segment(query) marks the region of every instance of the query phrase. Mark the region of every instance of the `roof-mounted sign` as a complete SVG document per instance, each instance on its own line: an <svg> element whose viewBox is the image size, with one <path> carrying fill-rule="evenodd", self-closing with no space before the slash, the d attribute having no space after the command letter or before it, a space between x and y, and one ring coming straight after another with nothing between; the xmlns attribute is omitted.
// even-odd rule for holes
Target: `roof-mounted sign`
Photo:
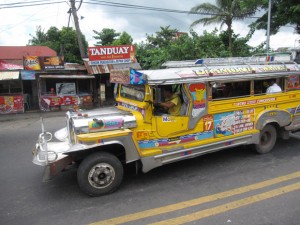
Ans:
<svg viewBox="0 0 300 225"><path fill-rule="evenodd" d="M118 46L101 46L89 47L88 49L89 61L89 65L98 65L113 64L126 63L130 63L135 62L135 57L134 46L132 45L122 45Z"/></svg>
<svg viewBox="0 0 300 225"><path fill-rule="evenodd" d="M24 56L23 59L24 69L27 70L47 70L60 69L64 69L64 57L58 56Z"/></svg>
<svg viewBox="0 0 300 225"><path fill-rule="evenodd" d="M113 83L132 84L145 84L146 82L146 80L145 75L133 69L124 69L122 70L112 70L110 74L110 82Z"/></svg>

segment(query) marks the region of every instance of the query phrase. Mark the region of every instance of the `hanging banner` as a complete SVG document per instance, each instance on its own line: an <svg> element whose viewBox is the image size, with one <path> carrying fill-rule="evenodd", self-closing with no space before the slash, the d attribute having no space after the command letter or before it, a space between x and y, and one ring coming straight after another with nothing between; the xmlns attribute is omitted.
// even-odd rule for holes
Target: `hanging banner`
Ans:
<svg viewBox="0 0 300 225"><path fill-rule="evenodd" d="M21 71L21 79L24 80L35 80L35 71Z"/></svg>
<svg viewBox="0 0 300 225"><path fill-rule="evenodd" d="M42 56L44 57L38 56L24 56L23 59L24 69L27 70L47 70L60 69L64 69L64 58L59 56Z"/></svg>
<svg viewBox="0 0 300 225"><path fill-rule="evenodd" d="M89 61L89 65L96 65L113 64L126 63L130 63L135 62L135 57L134 46L132 45L122 45L118 46L101 46L89 47L88 49Z"/></svg>
<svg viewBox="0 0 300 225"><path fill-rule="evenodd" d="M122 70L111 70L110 77L110 82L113 83L134 84L144 84L146 83L146 79L144 75L141 73L133 69L124 69Z"/></svg>

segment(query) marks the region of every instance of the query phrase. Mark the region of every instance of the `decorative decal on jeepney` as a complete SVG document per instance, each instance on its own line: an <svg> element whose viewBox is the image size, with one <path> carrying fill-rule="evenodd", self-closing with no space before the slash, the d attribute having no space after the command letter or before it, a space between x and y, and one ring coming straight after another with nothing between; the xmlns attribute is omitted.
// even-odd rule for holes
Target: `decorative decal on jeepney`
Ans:
<svg viewBox="0 0 300 225"><path fill-rule="evenodd" d="M255 73L260 73L276 71L286 71L286 67L285 66L277 65L272 66L266 65L268 66L263 65L265 66L259 66L250 68L247 66L230 66L221 68L211 69L201 69L193 71L199 76L208 75L222 75L235 74L239 74L252 73L252 71L255 71Z"/></svg>
<svg viewBox="0 0 300 225"><path fill-rule="evenodd" d="M251 108L253 109L239 110L234 112L235 114L235 123L233 132L236 134L239 133L250 130L254 129L254 123L255 109Z"/></svg>
<svg viewBox="0 0 300 225"><path fill-rule="evenodd" d="M134 111L140 112L144 118L145 115L145 109L141 108L140 108L136 105L131 104L123 102L118 102L118 105Z"/></svg>
<svg viewBox="0 0 300 225"><path fill-rule="evenodd" d="M205 84L203 83L199 83L195 84L191 84L189 87L189 89L193 99L193 103L192 116L194 118L198 117L205 109L206 107L206 93Z"/></svg>
<svg viewBox="0 0 300 225"><path fill-rule="evenodd" d="M216 137L220 137L227 136L235 134L242 133L242 132L254 129L254 122L255 110L256 109L252 108L251 109L239 110L232 112L230 112L219 114L214 115L214 123L215 135Z"/></svg>
<svg viewBox="0 0 300 225"><path fill-rule="evenodd" d="M160 139L148 140L138 141L139 148L143 149L148 148L154 148L159 147L170 146L185 143L187 143L200 140L208 139L213 137L213 131L208 131L206 132L201 132L187 135L173 138Z"/></svg>
<svg viewBox="0 0 300 225"><path fill-rule="evenodd" d="M272 97L274 98L270 98L260 99L250 100L246 101L233 103L233 106L241 106L252 105L262 103L266 103L276 101L276 98Z"/></svg>
<svg viewBox="0 0 300 225"><path fill-rule="evenodd" d="M299 83L299 76L297 75L292 75L288 77L288 88L291 89L296 89L300 88Z"/></svg>
<svg viewBox="0 0 300 225"><path fill-rule="evenodd" d="M171 117L169 116L162 116L162 122L171 122Z"/></svg>
<svg viewBox="0 0 300 225"><path fill-rule="evenodd" d="M218 114L214 115L214 125L215 137L220 137L232 135L233 133L235 121L234 112L225 112L227 113Z"/></svg>
<svg viewBox="0 0 300 225"><path fill-rule="evenodd" d="M101 119L88 122L88 127L90 131L95 131L107 129L117 129L123 127L124 121L122 118L116 118L114 119Z"/></svg>
<svg viewBox="0 0 300 225"><path fill-rule="evenodd" d="M79 143L82 144L89 145L100 144L104 144L104 140L100 139L96 140L92 140L92 141L90 140L86 141L88 140L83 141L85 140L79 140Z"/></svg>
<svg viewBox="0 0 300 225"><path fill-rule="evenodd" d="M300 105L296 106L298 107L292 108L288 108L287 110L290 114L297 115L295 114L300 114Z"/></svg>
<svg viewBox="0 0 300 225"><path fill-rule="evenodd" d="M212 115L207 115L203 117L203 130L206 131L210 131L214 129L214 120Z"/></svg>
<svg viewBox="0 0 300 225"><path fill-rule="evenodd" d="M177 75L182 78L194 77L198 77L197 76L194 71L186 70L182 70L175 73L177 74Z"/></svg>

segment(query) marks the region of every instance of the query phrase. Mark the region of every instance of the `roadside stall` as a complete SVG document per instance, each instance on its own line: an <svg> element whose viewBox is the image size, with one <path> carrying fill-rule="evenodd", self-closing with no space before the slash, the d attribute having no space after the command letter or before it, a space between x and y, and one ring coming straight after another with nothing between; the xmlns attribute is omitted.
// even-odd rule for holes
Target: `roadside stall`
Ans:
<svg viewBox="0 0 300 225"><path fill-rule="evenodd" d="M19 71L0 71L0 114L6 114L13 113L24 112L22 85L21 79L20 81L19 76Z"/></svg>
<svg viewBox="0 0 300 225"><path fill-rule="evenodd" d="M92 80L95 76L87 75L74 75L58 74L54 75L48 74L39 75L38 86L38 90L40 102L40 109L44 111L69 110L73 108L78 105L81 108L91 108L93 105L93 100L92 95L93 91L92 84Z"/></svg>
<svg viewBox="0 0 300 225"><path fill-rule="evenodd" d="M22 67L24 66L17 65L7 62L3 60L0 60L0 114L6 114L13 113L24 112L23 94L23 90L22 83L20 78L20 74L19 70L24 68Z"/></svg>
<svg viewBox="0 0 300 225"><path fill-rule="evenodd" d="M37 82L37 89L38 103L39 107L42 111L46 111L69 110L74 108L74 106L78 106L82 108L89 108L93 106L93 100L92 96L93 92L93 87L92 80L95 76L86 75L86 67L76 64L64 63L64 58L60 56L45 56L41 57L33 56L26 56L24 59L24 68L28 71L35 71Z"/></svg>

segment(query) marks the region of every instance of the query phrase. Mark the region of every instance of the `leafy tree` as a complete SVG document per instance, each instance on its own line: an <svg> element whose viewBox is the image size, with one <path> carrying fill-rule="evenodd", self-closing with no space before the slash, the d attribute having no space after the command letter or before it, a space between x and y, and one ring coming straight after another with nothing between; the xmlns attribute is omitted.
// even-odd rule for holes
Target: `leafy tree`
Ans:
<svg viewBox="0 0 300 225"><path fill-rule="evenodd" d="M192 33L195 44L195 48L197 52L197 57L195 58L207 58L222 57L226 57L230 55L230 54L224 43L219 35L217 35L218 30L216 29L210 33L206 31L203 32L203 35L199 36L194 32L190 32Z"/></svg>
<svg viewBox="0 0 300 225"><path fill-rule="evenodd" d="M63 27L60 31L57 27L50 27L46 33L42 29L39 25L36 31L36 36L32 36L32 39L28 40L28 45L41 46L47 46L55 51L59 54L64 56L66 62L81 63L83 62L80 56L80 52L77 37L76 31L72 28ZM84 46L86 52L88 44L83 35Z"/></svg>
<svg viewBox="0 0 300 225"><path fill-rule="evenodd" d="M100 40L95 44L104 46L111 45L116 39L116 38L120 36L120 33L117 33L114 29L108 28L103 28L100 32L93 30L94 33L98 35L92 37L96 39L96 40Z"/></svg>
<svg viewBox="0 0 300 225"><path fill-rule="evenodd" d="M136 56L137 60L140 64L143 69L155 69L160 68L161 65L166 61L170 60L171 58L165 48L156 48L146 43L143 42L135 45L136 52Z"/></svg>
<svg viewBox="0 0 300 225"><path fill-rule="evenodd" d="M172 40L174 40L176 36L176 32L178 32L178 30L176 29L171 29L170 26L165 26L167 27L160 27L160 31L156 32L156 35L150 35L146 34L146 36L148 43L152 45L154 47L166 47L170 44Z"/></svg>
<svg viewBox="0 0 300 225"><path fill-rule="evenodd" d="M279 31L280 27L284 26L288 24L294 26L295 30L299 35L300 33L300 4L299 0L272 0L271 15L271 19L270 30L271 34L275 34ZM265 14L255 22L256 27L259 29L267 29L268 11ZM268 8L268 4L269 0L253 0L248 4L251 4L259 8L260 7L263 9L267 10Z"/></svg>
<svg viewBox="0 0 300 225"><path fill-rule="evenodd" d="M37 36L29 35L33 38L29 40L28 45L43 45L47 40L47 36L43 29L42 30L41 26L37 26L36 29L35 35Z"/></svg>
<svg viewBox="0 0 300 225"><path fill-rule="evenodd" d="M123 32L120 36L119 38L114 41L113 41L112 45L132 45L133 39L127 32Z"/></svg>
<svg viewBox="0 0 300 225"><path fill-rule="evenodd" d="M193 22L190 27L192 27L198 24L202 24L207 25L215 23L220 23L222 27L225 23L227 27L228 38L229 42L229 51L232 55L232 36L233 32L232 27L233 20L242 20L254 14L256 7L245 7L240 3L244 0L217 0L215 5L209 3L205 3L197 5L190 10L190 13L206 13L212 16L199 19Z"/></svg>

